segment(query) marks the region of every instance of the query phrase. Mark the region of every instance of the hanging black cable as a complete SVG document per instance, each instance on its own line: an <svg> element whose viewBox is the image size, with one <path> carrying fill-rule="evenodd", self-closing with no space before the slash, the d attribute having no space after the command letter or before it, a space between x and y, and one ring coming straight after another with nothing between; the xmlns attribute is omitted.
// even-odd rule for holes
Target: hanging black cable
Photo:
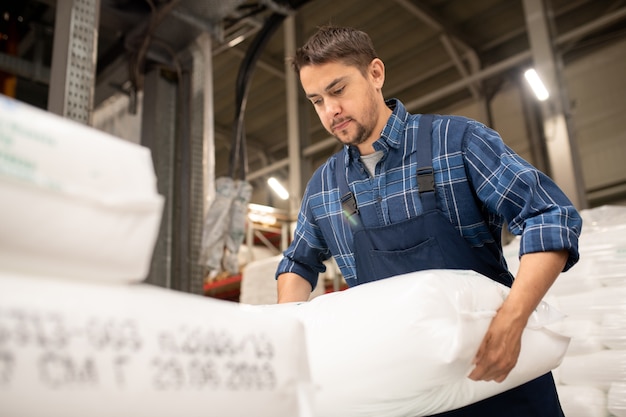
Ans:
<svg viewBox="0 0 626 417"><path fill-rule="evenodd" d="M240 67L236 84L236 111L233 130L233 141L230 154L230 176L235 179L237 167L239 169L239 175L241 179L245 179L247 172L247 160L244 136L244 116L253 73L257 62L268 41L282 23L287 16L276 13L270 16L265 23L262 29L257 35L249 47Z"/></svg>
<svg viewBox="0 0 626 417"><path fill-rule="evenodd" d="M287 16L281 13L274 13L268 18L263 27L254 39L249 47L240 67L236 84L236 112L234 120L233 137L233 141L230 154L230 170L229 172L231 179L236 177L237 168L239 168L239 175L240 179L245 179L248 171L247 162L247 156L245 138L244 116L253 73L257 62L267 43ZM295 10L310 0L294 0L288 2L290 7Z"/></svg>

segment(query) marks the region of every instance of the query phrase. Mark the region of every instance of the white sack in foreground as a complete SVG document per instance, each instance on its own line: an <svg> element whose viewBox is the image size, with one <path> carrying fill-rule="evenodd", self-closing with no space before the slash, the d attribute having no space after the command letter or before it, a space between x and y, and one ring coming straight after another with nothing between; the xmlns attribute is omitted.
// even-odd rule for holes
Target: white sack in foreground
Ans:
<svg viewBox="0 0 626 417"><path fill-rule="evenodd" d="M305 326L312 378L316 387L316 417L418 417L454 409L494 395L533 379L558 366L566 351L569 339L547 330L544 326L561 318L560 314L543 302L530 319L524 335L518 364L504 382L474 382L466 377L471 369L471 362L492 318L508 293L508 288L474 272L466 271L433 270L413 273L374 282L318 297L307 303L267 306L269 310L277 310L300 318Z"/></svg>
<svg viewBox="0 0 626 417"><path fill-rule="evenodd" d="M244 311L236 304L162 289L143 284L127 285L68 282L23 277L0 273L0 415L16 417L170 417L174 416L197 417L217 416L222 417L310 417L310 379L302 324L293 317L262 315Z"/></svg>
<svg viewBox="0 0 626 417"><path fill-rule="evenodd" d="M0 263L2 269L51 277L93 279L122 282L137 282L146 278L159 228L163 199L157 192L156 179L149 149L120 139L86 126L0 95L0 194L2 198L0 209Z"/></svg>

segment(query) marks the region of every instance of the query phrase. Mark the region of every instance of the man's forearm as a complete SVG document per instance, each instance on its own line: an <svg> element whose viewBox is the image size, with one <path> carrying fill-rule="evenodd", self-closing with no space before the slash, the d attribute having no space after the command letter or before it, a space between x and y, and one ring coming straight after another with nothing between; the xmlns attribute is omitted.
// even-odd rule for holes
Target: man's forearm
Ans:
<svg viewBox="0 0 626 417"><path fill-rule="evenodd" d="M299 302L308 301L312 290L310 283L305 279L299 275L294 273L284 273L278 276L277 283L278 303Z"/></svg>
<svg viewBox="0 0 626 417"><path fill-rule="evenodd" d="M510 293L502 307L505 309L514 309L522 317L528 318L553 284L563 269L566 263L568 255L568 251L561 251L531 253L523 255L520 261L520 265Z"/></svg>

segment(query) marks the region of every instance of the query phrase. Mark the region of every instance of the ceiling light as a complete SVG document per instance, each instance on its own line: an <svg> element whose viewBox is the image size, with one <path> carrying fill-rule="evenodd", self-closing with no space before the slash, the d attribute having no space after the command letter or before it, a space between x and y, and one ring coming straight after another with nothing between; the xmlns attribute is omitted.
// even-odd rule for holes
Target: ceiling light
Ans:
<svg viewBox="0 0 626 417"><path fill-rule="evenodd" d="M245 40L245 36L243 35L239 35L241 36L238 36L228 42L227 41L227 46L232 48L233 47L239 44Z"/></svg>
<svg viewBox="0 0 626 417"><path fill-rule="evenodd" d="M543 101L549 98L549 94L545 86L537 73L534 69L529 69L523 74L530 85L538 100Z"/></svg>
<svg viewBox="0 0 626 417"><path fill-rule="evenodd" d="M275 191L279 198L283 200L287 200L289 198L289 194L288 192L284 187L276 178L272 177L270 177L267 181L268 185Z"/></svg>

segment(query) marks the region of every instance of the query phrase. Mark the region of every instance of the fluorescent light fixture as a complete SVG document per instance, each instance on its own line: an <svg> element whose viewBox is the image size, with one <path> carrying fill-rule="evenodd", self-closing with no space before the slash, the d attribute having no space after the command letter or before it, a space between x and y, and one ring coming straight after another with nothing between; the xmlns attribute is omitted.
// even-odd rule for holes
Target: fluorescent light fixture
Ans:
<svg viewBox="0 0 626 417"><path fill-rule="evenodd" d="M276 178L272 177L270 177L267 182L270 187L275 191L279 198L283 200L287 200L289 198L289 194L288 192L284 187Z"/></svg>
<svg viewBox="0 0 626 417"><path fill-rule="evenodd" d="M537 73L534 69L529 69L523 74L530 85L538 100L543 101L549 98L549 94L545 86Z"/></svg>
<svg viewBox="0 0 626 417"><path fill-rule="evenodd" d="M245 36L243 35L239 35L241 36L238 36L228 42L227 41L227 46L232 48L233 47L239 44L245 40Z"/></svg>

